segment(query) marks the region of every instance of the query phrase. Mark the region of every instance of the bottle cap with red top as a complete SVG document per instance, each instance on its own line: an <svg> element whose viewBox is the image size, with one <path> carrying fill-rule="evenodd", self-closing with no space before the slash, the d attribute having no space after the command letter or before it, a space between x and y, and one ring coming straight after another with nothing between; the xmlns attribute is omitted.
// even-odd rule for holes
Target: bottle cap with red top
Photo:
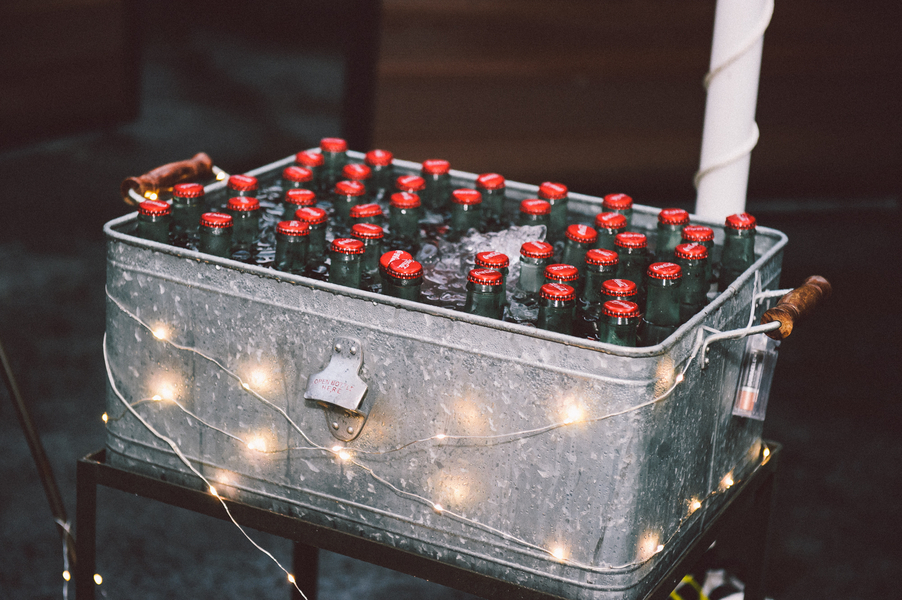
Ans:
<svg viewBox="0 0 902 600"><path fill-rule="evenodd" d="M227 187L230 189L242 192L247 192L256 190L258 186L258 182L256 177L242 174L238 174L229 176Z"/></svg>
<svg viewBox="0 0 902 600"><path fill-rule="evenodd" d="M352 238L335 238L330 245L330 249L334 252L342 254L351 255L363 254L365 251L365 246L361 240Z"/></svg>
<svg viewBox="0 0 902 600"><path fill-rule="evenodd" d="M624 248L647 248L647 238L645 234L634 232L624 232L616 235L615 238L615 245Z"/></svg>
<svg viewBox="0 0 902 600"><path fill-rule="evenodd" d="M365 163L371 166L375 166L382 167L391 165L393 160L393 153L389 151L380 149L374 149L366 153L365 158Z"/></svg>
<svg viewBox="0 0 902 600"><path fill-rule="evenodd" d="M620 318L635 318L640 316L638 305L634 302L621 300L612 300L604 302L603 306L603 312L606 316Z"/></svg>
<svg viewBox="0 0 902 600"><path fill-rule="evenodd" d="M714 232L712 228L700 225L687 225L682 230L682 239L691 242L709 242L714 240Z"/></svg>
<svg viewBox="0 0 902 600"><path fill-rule="evenodd" d="M355 163L345 164L342 170L342 176L348 180L363 181L370 178L372 173L371 168L365 164Z"/></svg>
<svg viewBox="0 0 902 600"><path fill-rule="evenodd" d="M309 225L305 222L297 220L280 221L276 227L276 233L287 236L296 237L309 236Z"/></svg>
<svg viewBox="0 0 902 600"><path fill-rule="evenodd" d="M421 206L421 199L417 194L408 192L398 192L391 195L390 202L390 207L401 209L413 209Z"/></svg>
<svg viewBox="0 0 902 600"><path fill-rule="evenodd" d="M285 195L285 202L291 204L303 207L304 206L312 206L316 204L316 196L314 192L310 190L301 188L295 188L287 191Z"/></svg>
<svg viewBox="0 0 902 600"><path fill-rule="evenodd" d="M317 207L304 207L297 210L295 214L296 219L303 221L312 226L321 225L325 224L328 219L326 211Z"/></svg>
<svg viewBox="0 0 902 600"><path fill-rule="evenodd" d="M448 173L450 169L450 165L449 161L441 159L429 159L422 162L422 172L431 175L443 175Z"/></svg>
<svg viewBox="0 0 902 600"><path fill-rule="evenodd" d="M647 270L648 277L658 280L672 280L682 278L682 268L678 264L667 262L658 262L650 265Z"/></svg>
<svg viewBox="0 0 902 600"><path fill-rule="evenodd" d="M411 259L414 257L409 253L402 250L391 250L384 253L380 258L380 267L383 271L387 270L390 263L397 260L406 259Z"/></svg>
<svg viewBox="0 0 902 600"><path fill-rule="evenodd" d="M384 232L382 227L378 225L367 223L359 223L353 225L351 229L351 233L354 238L361 239L382 239L384 236Z"/></svg>
<svg viewBox="0 0 902 600"><path fill-rule="evenodd" d="M501 286L503 282L503 277L502 273L495 269L479 267L470 270L467 278L468 282L478 285L491 286Z"/></svg>
<svg viewBox="0 0 902 600"><path fill-rule="evenodd" d="M401 279L408 279L406 280L421 278L423 274L423 269L421 264L411 258L403 258L392 261L388 264L386 271L390 276Z"/></svg>
<svg viewBox="0 0 902 600"><path fill-rule="evenodd" d="M425 181L422 177L415 175L404 175L397 178L396 185L399 191L414 193L422 191L425 187Z"/></svg>
<svg viewBox="0 0 902 600"><path fill-rule="evenodd" d="M700 260L708 257L708 250L706 246L700 243L692 242L693 243L680 244L675 247L675 255L677 258L689 260Z"/></svg>
<svg viewBox="0 0 902 600"><path fill-rule="evenodd" d="M365 204L361 204L351 207L350 212L350 218L365 218L369 217L382 216L383 214L381 207L375 203L369 203Z"/></svg>
<svg viewBox="0 0 902 600"><path fill-rule="evenodd" d="M477 187L486 190L497 190L505 188L506 183L505 179L502 175L495 173L486 173L478 176L476 183Z"/></svg>
<svg viewBox="0 0 902 600"><path fill-rule="evenodd" d="M603 199L603 207L608 210L626 210L632 208L633 204L633 199L628 195L620 193L608 194Z"/></svg>
<svg viewBox="0 0 902 600"><path fill-rule="evenodd" d="M295 161L302 166L309 168L321 167L324 163L324 158L321 153L310 150L306 150L296 154Z"/></svg>
<svg viewBox="0 0 902 600"><path fill-rule="evenodd" d="M233 227L233 219L231 215L217 212L211 212L202 214L200 222L201 226L207 227L213 229L223 229Z"/></svg>
<svg viewBox="0 0 902 600"><path fill-rule="evenodd" d="M547 259L553 257L554 249L551 244L541 241L531 241L523 244L520 249L521 256L537 259Z"/></svg>
<svg viewBox="0 0 902 600"><path fill-rule="evenodd" d="M157 217L171 214L171 207L167 202L154 200L147 200L140 203L138 209L138 213L144 216Z"/></svg>
<svg viewBox="0 0 902 600"><path fill-rule="evenodd" d="M560 200L566 198L568 193L568 189L566 185L554 182L545 182L540 185L538 194L541 199L548 200Z"/></svg>
<svg viewBox="0 0 902 600"><path fill-rule="evenodd" d="M247 212L259 210L260 206L258 198L242 196L243 197L237 197L229 198L227 205L227 208L232 211L239 212Z"/></svg>
<svg viewBox="0 0 902 600"><path fill-rule="evenodd" d="M551 206L547 201L538 199L527 199L520 202L520 212L531 215L543 215L550 214L551 210Z"/></svg>
<svg viewBox="0 0 902 600"><path fill-rule="evenodd" d="M590 265L609 266L619 264L619 258L616 252L605 249L591 249L586 252L586 263Z"/></svg>
<svg viewBox="0 0 902 600"><path fill-rule="evenodd" d="M568 239L581 244L594 244L598 237L597 231L593 228L589 226L581 224L572 224L567 227L565 234Z"/></svg>
<svg viewBox="0 0 902 600"><path fill-rule="evenodd" d="M560 302L565 302L575 300L576 295L573 287L569 285L561 283L548 283L541 286L540 291L541 298L548 300Z"/></svg>
<svg viewBox="0 0 902 600"><path fill-rule="evenodd" d="M338 153L347 151L348 147L346 140L335 137L329 137L325 138L322 138L320 142L320 150L323 152Z"/></svg>
<svg viewBox="0 0 902 600"><path fill-rule="evenodd" d="M360 181L347 180L343 180L336 183L334 190L336 195L345 196L350 196L354 197L364 195L366 190L364 185Z"/></svg>
<svg viewBox="0 0 902 600"><path fill-rule="evenodd" d="M689 221L689 214L686 210L678 208L665 208L659 212L658 219L659 223L666 225L673 225L675 226L687 224Z"/></svg>
<svg viewBox="0 0 902 600"><path fill-rule="evenodd" d="M615 212L602 212L597 215L595 221L596 228L601 229L611 229L616 230L625 229L627 225L626 217L623 214Z"/></svg>
<svg viewBox="0 0 902 600"><path fill-rule="evenodd" d="M480 192L476 190L467 188L462 188L452 191L451 198L452 203L460 205L474 205L482 203L482 196Z"/></svg>
<svg viewBox="0 0 902 600"><path fill-rule="evenodd" d="M726 218L725 225L726 228L736 230L752 230L756 228L756 218L748 213L739 213L731 215Z"/></svg>
<svg viewBox="0 0 902 600"><path fill-rule="evenodd" d="M205 193L204 188L201 184L193 183L181 183L175 185L173 189L173 195L182 198L196 198L204 196Z"/></svg>
<svg viewBox="0 0 902 600"><path fill-rule="evenodd" d="M555 264L546 266L544 273L546 278L561 282L567 282L579 280L579 271L575 266L564 264Z"/></svg>
<svg viewBox="0 0 902 600"><path fill-rule="evenodd" d="M302 183L311 181L313 178L313 172L308 168L295 165L287 166L283 171L282 176L284 180L296 183Z"/></svg>
<svg viewBox="0 0 902 600"><path fill-rule="evenodd" d="M474 261L477 266L497 270L509 267L509 257L503 253L495 251L484 251L476 254L475 261Z"/></svg>
<svg viewBox="0 0 902 600"><path fill-rule="evenodd" d="M602 291L609 296L624 297L629 297L637 295L638 291L637 283L624 279L610 279L602 282Z"/></svg>

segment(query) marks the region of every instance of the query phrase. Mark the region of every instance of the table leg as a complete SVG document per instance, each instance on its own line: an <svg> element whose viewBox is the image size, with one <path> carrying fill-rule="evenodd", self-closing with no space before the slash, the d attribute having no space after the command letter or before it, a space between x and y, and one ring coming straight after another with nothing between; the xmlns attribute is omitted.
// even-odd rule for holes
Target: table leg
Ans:
<svg viewBox="0 0 902 600"><path fill-rule="evenodd" d="M771 515L775 497L775 471L771 470L761 485L756 491L746 527L746 558L748 571L744 599L749 600L764 600L771 532Z"/></svg>
<svg viewBox="0 0 902 600"><path fill-rule="evenodd" d="M308 600L317 600L318 569L319 549L300 542L294 542L292 565L292 569L298 586L306 596ZM302 597L293 586L291 589L291 596L292 600L300 600Z"/></svg>
<svg viewBox="0 0 902 600"><path fill-rule="evenodd" d="M76 529L76 554L78 558L78 562L74 569L76 600L94 600L95 583L93 578L95 571L96 533L96 515L97 471L95 465L80 460L77 465Z"/></svg>

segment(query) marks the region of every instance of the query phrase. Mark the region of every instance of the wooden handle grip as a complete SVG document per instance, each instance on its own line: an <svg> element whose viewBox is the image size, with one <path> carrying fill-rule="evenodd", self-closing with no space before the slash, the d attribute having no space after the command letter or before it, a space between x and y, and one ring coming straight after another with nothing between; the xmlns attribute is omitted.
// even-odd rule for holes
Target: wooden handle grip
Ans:
<svg viewBox="0 0 902 600"><path fill-rule="evenodd" d="M212 177L212 170L213 164L212 160L206 153L200 152L192 158L163 165L141 176L125 178L121 185L121 193L124 201L132 206L136 204L129 194L129 190L135 189L142 197L147 191L157 192L173 186L178 183Z"/></svg>
<svg viewBox="0 0 902 600"><path fill-rule="evenodd" d="M782 297L775 306L764 313L761 320L761 325L774 321L779 321L782 327L766 334L770 337L777 340L782 340L791 334L794 324L806 317L814 310L817 305L831 296L832 288L829 282L823 277L815 275L807 278L803 284Z"/></svg>

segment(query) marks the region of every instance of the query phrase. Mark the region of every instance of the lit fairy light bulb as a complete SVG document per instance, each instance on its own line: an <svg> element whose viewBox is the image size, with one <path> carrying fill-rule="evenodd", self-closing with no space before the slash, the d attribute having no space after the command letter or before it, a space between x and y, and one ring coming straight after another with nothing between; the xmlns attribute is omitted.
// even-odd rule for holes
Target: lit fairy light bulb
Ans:
<svg viewBox="0 0 902 600"><path fill-rule="evenodd" d="M678 373L675 379L676 384L677 383L681 383L684 379L685 378L683 373Z"/></svg>
<svg viewBox="0 0 902 600"><path fill-rule="evenodd" d="M448 436L444 435L446 434L440 433L435 436L436 439L441 440L445 439Z"/></svg>
<svg viewBox="0 0 902 600"><path fill-rule="evenodd" d="M552 556L559 561L565 561L566 553L564 548L560 546L555 546L551 551Z"/></svg>
<svg viewBox="0 0 902 600"><path fill-rule="evenodd" d="M62 574L63 579L67 582L71 580L71 575L70 571L66 570L64 570Z"/></svg>
<svg viewBox="0 0 902 600"><path fill-rule="evenodd" d="M343 447L339 445L334 445L332 450L342 461L346 461L351 458L351 454Z"/></svg>
<svg viewBox="0 0 902 600"><path fill-rule="evenodd" d="M655 553L657 553L661 552L664 548L663 544L659 544L656 546Z"/></svg>
<svg viewBox="0 0 902 600"><path fill-rule="evenodd" d="M723 479L721 483L724 489L728 489L733 486L735 482L734 481L731 474L727 474Z"/></svg>
<svg viewBox="0 0 902 600"><path fill-rule="evenodd" d="M101 585L103 581L102 575L95 573L93 577L94 581L96 585Z"/></svg>
<svg viewBox="0 0 902 600"><path fill-rule="evenodd" d="M261 369L257 369L252 372L250 376L250 383L253 387L257 388L261 388L265 386L268 381L268 377L266 372Z"/></svg>
<svg viewBox="0 0 902 600"><path fill-rule="evenodd" d="M169 385L165 385L161 387L159 395L160 400L172 400L175 396L173 389ZM155 395L155 400L157 398Z"/></svg>
<svg viewBox="0 0 902 600"><path fill-rule="evenodd" d="M220 170L216 175L216 179L217 181L221 181L227 178L228 174L225 172Z"/></svg>
<svg viewBox="0 0 902 600"><path fill-rule="evenodd" d="M158 394L159 395L154 395L151 399L156 402L158 402L162 401L163 397L162 396Z"/></svg>
<svg viewBox="0 0 902 600"><path fill-rule="evenodd" d="M584 413L583 409L579 406L574 404L567 407L564 412L564 422L568 424L573 423L580 421L584 418Z"/></svg>
<svg viewBox="0 0 902 600"><path fill-rule="evenodd" d="M289 583L294 584L296 581L296 577L295 579L294 575L289 573L287 576Z"/></svg>
<svg viewBox="0 0 902 600"><path fill-rule="evenodd" d="M144 192L144 197L149 200L157 200L158 196L159 195L155 192L151 190L148 190Z"/></svg>
<svg viewBox="0 0 902 600"><path fill-rule="evenodd" d="M643 538L640 544L640 553L642 558L649 558L664 548L659 542L658 534L653 532L648 532Z"/></svg>
<svg viewBox="0 0 902 600"><path fill-rule="evenodd" d="M152 332L154 337L160 340L166 340L169 334L168 329L163 326L157 326Z"/></svg>
<svg viewBox="0 0 902 600"><path fill-rule="evenodd" d="M437 503L433 503L433 509L436 513L441 514L443 513L444 509L441 504Z"/></svg>
<svg viewBox="0 0 902 600"><path fill-rule="evenodd" d="M690 506L690 513L694 513L695 512L699 509L701 508L701 503L699 500L695 499L691 501Z"/></svg>
<svg viewBox="0 0 902 600"><path fill-rule="evenodd" d="M254 437L247 443L247 447L252 450L255 450L261 452L266 452L266 444L265 440L261 437Z"/></svg>
<svg viewBox="0 0 902 600"><path fill-rule="evenodd" d="M109 419L108 413L104 412L101 418L104 423L108 423Z"/></svg>
<svg viewBox="0 0 902 600"><path fill-rule="evenodd" d="M211 495L218 498L219 496L217 489L214 486L210 485L209 487L209 491Z"/></svg>
<svg viewBox="0 0 902 600"><path fill-rule="evenodd" d="M766 446L764 446L762 453L763 458L765 461L769 458L770 454L770 449Z"/></svg>

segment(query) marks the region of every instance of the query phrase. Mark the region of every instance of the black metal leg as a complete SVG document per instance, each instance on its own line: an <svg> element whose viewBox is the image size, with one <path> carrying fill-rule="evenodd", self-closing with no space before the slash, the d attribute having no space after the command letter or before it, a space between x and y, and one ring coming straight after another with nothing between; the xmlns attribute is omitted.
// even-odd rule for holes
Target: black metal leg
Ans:
<svg viewBox="0 0 902 600"><path fill-rule="evenodd" d="M306 596L308 600L317 600L318 569L319 549L300 542L294 542L292 566L294 575L298 586ZM293 586L291 592L291 599L298 600L301 596Z"/></svg>
<svg viewBox="0 0 902 600"><path fill-rule="evenodd" d="M744 539L746 544L747 578L744 599L749 600L764 600L768 558L768 551L770 544L770 532L771 515L775 497L775 471L770 471L755 494Z"/></svg>
<svg viewBox="0 0 902 600"><path fill-rule="evenodd" d="M76 553L78 557L78 562L74 570L76 600L93 600L95 584L93 578L95 571L96 531L96 508L97 474L96 466L85 461L79 461L77 466L76 529Z"/></svg>

